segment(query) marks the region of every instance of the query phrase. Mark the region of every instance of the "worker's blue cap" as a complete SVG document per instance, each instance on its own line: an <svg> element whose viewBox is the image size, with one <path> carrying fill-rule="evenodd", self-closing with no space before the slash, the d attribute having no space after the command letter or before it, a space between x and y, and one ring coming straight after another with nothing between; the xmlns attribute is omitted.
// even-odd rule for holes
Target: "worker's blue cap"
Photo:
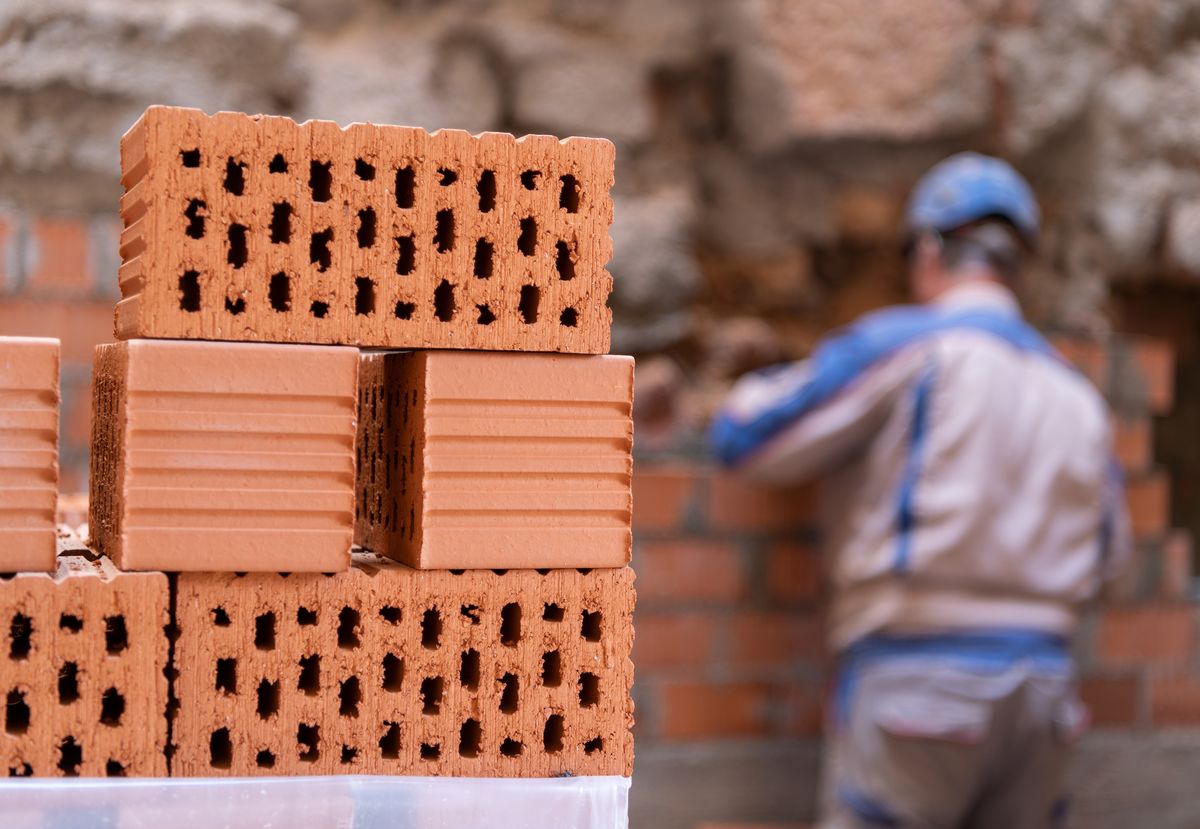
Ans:
<svg viewBox="0 0 1200 829"><path fill-rule="evenodd" d="M1032 190L1024 178L1008 163L1002 160L972 152L964 152L943 160L926 173L914 188L906 210L905 223L907 234L911 236L923 230L948 232L970 223L992 217L1006 219L1029 246L1035 245L1039 234L1040 212Z"/></svg>

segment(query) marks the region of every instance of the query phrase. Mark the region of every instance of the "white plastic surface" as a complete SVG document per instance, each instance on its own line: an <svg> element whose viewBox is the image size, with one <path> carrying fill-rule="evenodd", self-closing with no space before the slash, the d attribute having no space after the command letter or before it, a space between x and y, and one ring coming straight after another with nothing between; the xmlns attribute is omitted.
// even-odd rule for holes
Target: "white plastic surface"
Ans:
<svg viewBox="0 0 1200 829"><path fill-rule="evenodd" d="M37 779L0 781L0 826L4 829L94 829L99 826L126 829L428 829L628 829L628 777L586 777L543 779L482 779L419 777L330 776L324 777L201 779Z"/></svg>

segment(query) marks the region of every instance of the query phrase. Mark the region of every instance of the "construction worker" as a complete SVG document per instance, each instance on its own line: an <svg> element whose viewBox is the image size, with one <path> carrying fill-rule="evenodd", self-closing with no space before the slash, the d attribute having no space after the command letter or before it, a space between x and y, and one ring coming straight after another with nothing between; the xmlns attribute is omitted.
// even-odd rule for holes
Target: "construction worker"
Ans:
<svg viewBox="0 0 1200 829"><path fill-rule="evenodd" d="M873 312L822 342L810 359L747 376L737 384L712 428L712 444L722 462L759 481L785 485L823 474L833 593L829 634L840 665L831 710L824 827L921 827L925 829L1036 829L1059 824L1067 811L1062 782L1070 744L1086 726L1086 711L1078 700L1069 643L1079 608L1121 564L1130 549L1120 479L1113 463L1109 415L1101 396L1023 319L1014 295L1023 254L1037 242L1040 213L1029 186L1005 161L966 152L937 164L916 186L906 211L906 251L916 304Z"/></svg>

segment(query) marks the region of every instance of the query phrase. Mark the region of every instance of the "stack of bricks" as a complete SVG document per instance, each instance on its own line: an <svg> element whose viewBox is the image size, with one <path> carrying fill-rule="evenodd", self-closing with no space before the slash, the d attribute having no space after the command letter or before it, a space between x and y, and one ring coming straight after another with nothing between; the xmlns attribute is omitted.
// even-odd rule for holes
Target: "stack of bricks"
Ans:
<svg viewBox="0 0 1200 829"><path fill-rule="evenodd" d="M608 355L613 149L605 140L513 136L315 122L154 107L122 139L123 221L115 342L95 350L88 547L65 535L56 559L53 512L14 471L1 485L0 534L17 507L36 510L41 524L13 519L14 531L41 531L42 557L0 562L4 570L59 570L0 582L0 605L11 617L11 660L0 667L11 722L0 745L14 775L274 775L355 773L484 776L629 775L632 763L632 609L631 533L632 359ZM54 401L57 377L36 394L22 386L4 423L31 441L54 434L30 407ZM134 739L120 728L133 719L150 725Z"/></svg>

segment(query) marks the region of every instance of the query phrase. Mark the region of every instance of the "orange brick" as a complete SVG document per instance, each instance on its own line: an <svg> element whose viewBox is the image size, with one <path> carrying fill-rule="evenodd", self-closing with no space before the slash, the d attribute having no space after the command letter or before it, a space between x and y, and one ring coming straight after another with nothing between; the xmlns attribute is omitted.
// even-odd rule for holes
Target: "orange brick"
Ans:
<svg viewBox="0 0 1200 829"><path fill-rule="evenodd" d="M1109 607L1102 611L1096 642L1096 653L1101 662L1114 666L1167 665L1180 665L1189 663L1194 650L1195 636L1195 612L1192 606L1181 604L1165 604L1131 607Z"/></svg>
<svg viewBox="0 0 1200 829"><path fill-rule="evenodd" d="M698 476L694 468L682 465L656 465L640 464L635 466L632 483L633 495L633 526L635 530L667 531L675 529L681 525L684 515L694 496Z"/></svg>
<svg viewBox="0 0 1200 829"><path fill-rule="evenodd" d="M639 542L635 553L634 567L638 575L639 595L643 602L736 602L745 592L738 547L732 543L697 539Z"/></svg>
<svg viewBox="0 0 1200 829"><path fill-rule="evenodd" d="M711 664L717 623L712 615L697 612L657 613L639 611L636 618L634 660L639 672L661 669L684 670L700 670ZM641 589L639 576L639 599Z"/></svg>
<svg viewBox="0 0 1200 829"><path fill-rule="evenodd" d="M812 545L800 543L778 543L769 550L767 564L768 594L773 600L783 602L808 602L816 600L821 593L822 583L821 557L817 548Z"/></svg>
<svg viewBox="0 0 1200 829"><path fill-rule="evenodd" d="M661 690L662 716L660 726L663 739L693 740L697 739L760 736L770 733L771 689L767 684L758 683L708 684L707 683L666 683Z"/></svg>
<svg viewBox="0 0 1200 829"><path fill-rule="evenodd" d="M1108 351L1097 342L1073 338L1057 338L1052 341L1057 350L1098 388L1104 390L1107 385Z"/></svg>
<svg viewBox="0 0 1200 829"><path fill-rule="evenodd" d="M1137 706L1139 693L1138 680L1133 677L1085 677L1080 684L1080 693L1083 701L1089 709L1092 724L1096 726L1128 726L1135 725L1137 721Z"/></svg>
<svg viewBox="0 0 1200 829"><path fill-rule="evenodd" d="M1167 532L1169 523L1169 510L1170 486L1166 474L1162 470L1126 481L1126 496L1132 533L1137 540L1148 540L1160 538Z"/></svg>
<svg viewBox="0 0 1200 829"><path fill-rule="evenodd" d="M58 288L89 289L94 279L91 266L90 248L88 223L81 217L51 219L43 218L32 221L31 238L33 249L33 266L29 276L30 285L37 288Z"/></svg>
<svg viewBox="0 0 1200 829"><path fill-rule="evenodd" d="M1193 676L1177 676L1173 677L1152 677L1150 683L1151 722L1155 727L1166 726L1194 726L1200 724L1200 679Z"/></svg>
<svg viewBox="0 0 1200 829"><path fill-rule="evenodd" d="M1153 461L1152 427L1149 417L1115 417L1114 422L1114 451L1121 466L1127 474L1134 474L1146 471Z"/></svg>
<svg viewBox="0 0 1200 829"><path fill-rule="evenodd" d="M772 668L790 668L803 661L815 662L823 659L826 652L825 646L823 616L815 612L798 613L776 612L747 612L734 617L729 628L729 661L734 667L755 669Z"/></svg>
<svg viewBox="0 0 1200 829"><path fill-rule="evenodd" d="M1152 412L1156 414L1164 414L1170 410L1174 401L1174 382L1175 362L1173 350L1166 341L1144 338L1139 338L1131 341L1132 359L1142 383L1146 401Z"/></svg>
<svg viewBox="0 0 1200 829"><path fill-rule="evenodd" d="M732 474L718 473L711 479L708 511L713 527L722 530L761 532L792 531L812 527L817 519L817 491L814 485L792 488L773 488L754 485Z"/></svg>

